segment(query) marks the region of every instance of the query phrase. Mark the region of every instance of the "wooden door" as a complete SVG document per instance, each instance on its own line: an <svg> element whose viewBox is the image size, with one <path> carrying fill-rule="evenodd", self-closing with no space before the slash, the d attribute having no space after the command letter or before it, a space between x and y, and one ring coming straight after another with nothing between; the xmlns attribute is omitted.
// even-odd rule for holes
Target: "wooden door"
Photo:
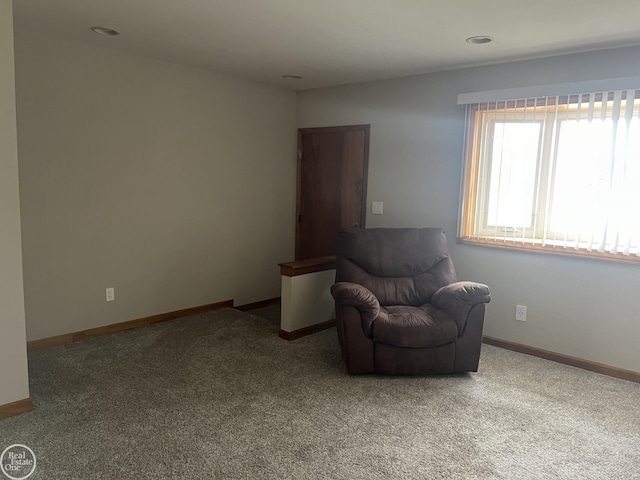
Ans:
<svg viewBox="0 0 640 480"><path fill-rule="evenodd" d="M297 198L296 260L335 255L337 234L340 229L347 227L365 227L367 178L369 139L369 125L299 129L298 134L298 173Z"/></svg>

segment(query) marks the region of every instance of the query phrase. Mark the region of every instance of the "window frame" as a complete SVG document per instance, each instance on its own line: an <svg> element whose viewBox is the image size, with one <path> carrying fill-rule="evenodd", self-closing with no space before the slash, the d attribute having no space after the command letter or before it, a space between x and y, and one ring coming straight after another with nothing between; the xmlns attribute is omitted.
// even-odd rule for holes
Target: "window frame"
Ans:
<svg viewBox="0 0 640 480"><path fill-rule="evenodd" d="M489 225L489 207L491 192L491 182L486 181L491 175L493 163L493 155L484 163L483 168L479 168L479 177L478 197L476 201L479 205L476 210L475 231L481 236L488 237L490 232L494 231L494 236L499 231L503 232L506 238L510 229L513 233L513 227L505 225ZM534 182L534 197L531 208L531 227L525 227L524 231L528 233L535 233L541 227L537 206L540 200L535 193L536 185L541 181L541 174L545 172L540 168L545 154L544 150L545 144L544 138L547 134L545 129L548 113L544 112L539 119L532 120L540 124L540 129L538 137L538 150L536 154L536 163L535 167L536 175ZM513 120L521 120L515 117L519 112L513 112L514 116L506 119L506 115L491 114L482 120L483 139L495 135L490 135L489 130L495 131L495 124L500 123L521 123ZM494 138L486 144L486 151L492 151L494 144ZM479 210L481 219L476 218ZM480 178L484 179L481 183Z"/></svg>
<svg viewBox="0 0 640 480"><path fill-rule="evenodd" d="M551 220L550 209L553 202L556 161L558 150L551 146L559 142L562 121L574 120L585 112L578 113L587 93L573 96L555 97L541 97L533 99L487 102L469 105L465 122L465 133L466 147L463 172L458 237L459 243L544 253L565 255L627 263L640 263L640 257L635 254L624 255L606 250L602 252L573 246L577 237L551 230ZM491 150L493 142L486 146L486 130L491 122L507 122L511 119L518 120L517 115L524 119L526 112L533 112L528 121L541 121L541 126L532 209L532 227L520 238L513 232L507 232L508 228L498 226L493 229L494 236L486 234L491 230L488 224L488 205L491 183L485 180L491 176L491 161L482 162L481 149ZM609 105L611 92L597 94L593 108L593 117L602 115L603 104L607 104L605 118L611 118L613 113ZM504 236L494 235L501 227L504 232ZM634 105L638 105L638 94L633 99ZM547 238L543 230L552 235L553 239ZM484 223L477 217L485 215ZM541 184L547 191L541 192ZM549 99L555 100L551 105Z"/></svg>

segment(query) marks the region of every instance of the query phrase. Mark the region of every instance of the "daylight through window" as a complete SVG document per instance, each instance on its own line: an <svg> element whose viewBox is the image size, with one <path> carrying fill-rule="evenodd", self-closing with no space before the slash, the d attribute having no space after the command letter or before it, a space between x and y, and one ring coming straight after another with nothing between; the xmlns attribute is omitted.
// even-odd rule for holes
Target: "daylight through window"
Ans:
<svg viewBox="0 0 640 480"><path fill-rule="evenodd" d="M467 149L460 231L460 241L640 261L640 90L619 91L491 102L467 105Z"/></svg>

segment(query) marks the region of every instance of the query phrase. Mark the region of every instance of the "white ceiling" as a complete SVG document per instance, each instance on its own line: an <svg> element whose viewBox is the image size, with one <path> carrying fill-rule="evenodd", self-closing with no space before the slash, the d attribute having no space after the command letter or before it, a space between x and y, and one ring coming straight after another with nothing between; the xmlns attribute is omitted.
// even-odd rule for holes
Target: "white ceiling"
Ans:
<svg viewBox="0 0 640 480"><path fill-rule="evenodd" d="M137 53L172 62L196 66L219 72L294 89L304 89L403 76L461 67L640 43L640 0L273 0L14 0L15 28L45 33ZM118 37L99 36L88 30L93 26L106 26L122 32ZM490 35L496 39L492 44L468 45L464 39L474 35ZM296 81L282 79L283 74L301 75L304 79Z"/></svg>

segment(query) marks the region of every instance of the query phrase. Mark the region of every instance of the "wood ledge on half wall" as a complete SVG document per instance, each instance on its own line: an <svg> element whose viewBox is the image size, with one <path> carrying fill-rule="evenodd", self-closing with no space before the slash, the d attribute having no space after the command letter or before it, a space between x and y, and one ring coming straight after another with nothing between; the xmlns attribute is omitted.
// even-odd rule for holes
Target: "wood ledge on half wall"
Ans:
<svg viewBox="0 0 640 480"><path fill-rule="evenodd" d="M290 277L329 270L336 268L336 258L335 254L330 256L327 256L289 262L279 264L280 268L280 273L281 275Z"/></svg>

